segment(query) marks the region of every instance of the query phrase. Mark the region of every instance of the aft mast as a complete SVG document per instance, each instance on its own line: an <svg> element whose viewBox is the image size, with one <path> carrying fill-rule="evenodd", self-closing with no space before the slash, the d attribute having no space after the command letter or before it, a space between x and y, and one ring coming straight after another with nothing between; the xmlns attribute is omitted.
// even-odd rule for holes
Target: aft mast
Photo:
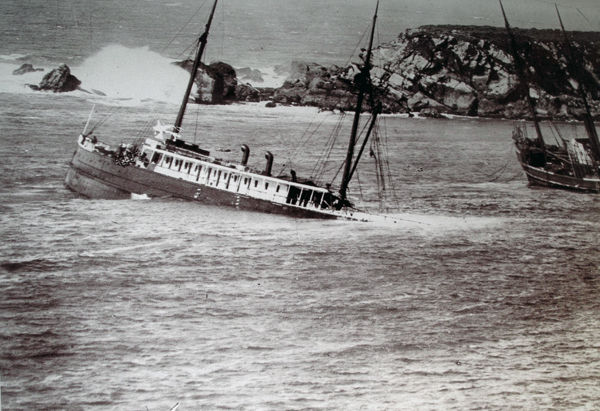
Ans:
<svg viewBox="0 0 600 411"><path fill-rule="evenodd" d="M217 5L218 0L215 0L211 12L210 16L206 25L205 30L198 40L199 44L192 69L190 77L180 109L176 120L174 124L174 132L176 133L180 132L181 127L186 108L196 76L198 68L199 68L203 53L206 46L209 32Z"/></svg>
<svg viewBox="0 0 600 411"><path fill-rule="evenodd" d="M369 42L367 52L364 57L364 64L359 75L359 85L358 83L359 93L357 99L357 104L350 137L341 185L339 192L342 206L346 204L346 195L349 182L353 173L352 164L358 129L366 85L370 79L370 65L375 28L379 3L378 1L373 19ZM358 162L359 158L355 160Z"/></svg>
<svg viewBox="0 0 600 411"><path fill-rule="evenodd" d="M525 78L525 74L524 63L519 56L518 51L517 43L511 28L509 24L501 0L500 5L501 7L506 29L509 35L511 45L511 49L515 63L519 80L523 89L534 124L537 136L537 140L540 148L544 154L544 158L546 158L546 148L541 131L538 118L534 106L532 99L529 92L529 88Z"/></svg>
<svg viewBox="0 0 600 411"><path fill-rule="evenodd" d="M583 82L583 77L581 74L578 66L569 40L567 35L557 6L555 5L556 10L567 48L571 62L574 66L576 79L578 84L577 88L583 100L586 112L584 115L584 125L593 150L593 155L596 162L600 162L600 144L598 136L591 113Z"/></svg>

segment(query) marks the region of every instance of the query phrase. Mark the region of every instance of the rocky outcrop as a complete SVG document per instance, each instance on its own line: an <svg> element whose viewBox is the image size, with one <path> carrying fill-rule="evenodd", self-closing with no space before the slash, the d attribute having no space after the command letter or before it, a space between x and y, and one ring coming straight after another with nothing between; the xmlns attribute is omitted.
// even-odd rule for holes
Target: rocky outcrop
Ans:
<svg viewBox="0 0 600 411"><path fill-rule="evenodd" d="M416 29L410 29L400 35L396 41L381 45L373 51L371 78L383 100L384 111L393 112L411 111L430 116L445 114L503 118L529 118L530 114L517 79L506 32L503 28L465 26L426 26ZM596 117L600 111L600 62L600 33L569 32L579 62L577 66L570 63L562 32L555 30L515 30L521 53L529 68L527 73L531 96L535 99L537 113L541 118L562 119L577 118L582 106L577 90L575 71L579 66L583 75L583 82L591 97L592 109ZM355 103L355 89L353 78L358 72L356 63L344 68L296 62L292 64L292 74L281 88L275 91L274 101L284 104L314 105L326 109L351 109Z"/></svg>
<svg viewBox="0 0 600 411"><path fill-rule="evenodd" d="M373 76L393 94L403 95L410 111L420 111L426 108L435 108L438 112L483 117L526 118L530 116L516 75L506 32L503 28L462 26L427 26L412 30L408 30L395 41L381 46L375 50L373 60ZM536 111L543 118L565 119L577 116L577 108L583 106L576 89L575 66L570 64L562 32L555 30L515 30L520 51L529 68L527 74L532 96L536 102ZM585 85L593 100L598 100L600 85L598 78L600 67L600 52L597 47L600 37L597 33L569 33L580 60ZM598 104L594 104L597 113Z"/></svg>
<svg viewBox="0 0 600 411"><path fill-rule="evenodd" d="M198 94L195 98L196 102L207 104L225 104L237 101L260 101L260 91L248 84L238 83L236 70L228 64L221 62L216 62L209 65L201 63L195 80L198 88ZM193 63L190 59L176 63L176 64L190 72L192 71Z"/></svg>
<svg viewBox="0 0 600 411"><path fill-rule="evenodd" d="M71 74L69 67L65 64L62 65L46 74L43 78L39 85L30 85L28 86L37 91L51 91L56 93L61 92L68 92L76 90L81 85L81 81Z"/></svg>
<svg viewBox="0 0 600 411"><path fill-rule="evenodd" d="M272 99L274 103L308 106L315 106L329 110L355 110L357 97L355 77L360 73L357 64L352 64L347 67L332 66L328 67L313 63L296 62L291 63L291 74L286 80L281 88L275 90ZM388 94L380 94L384 112L394 112L405 111L405 104L401 101ZM370 109L368 100L365 105L366 110Z"/></svg>
<svg viewBox="0 0 600 411"><path fill-rule="evenodd" d="M27 73L40 71L44 71L44 69L42 68L34 68L33 65L27 63L25 64L24 64L19 68L13 71L12 75L22 75Z"/></svg>

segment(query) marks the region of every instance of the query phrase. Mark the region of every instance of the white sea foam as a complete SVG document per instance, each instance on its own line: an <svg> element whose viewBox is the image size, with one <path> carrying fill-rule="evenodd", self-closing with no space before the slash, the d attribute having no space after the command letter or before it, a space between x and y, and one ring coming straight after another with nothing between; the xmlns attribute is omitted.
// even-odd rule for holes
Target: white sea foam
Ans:
<svg viewBox="0 0 600 411"><path fill-rule="evenodd" d="M78 79L82 81L81 88L96 93L101 93L110 98L145 100L156 100L176 103L180 101L190 75L181 68L173 64L173 60L163 57L157 53L150 51L147 47L132 49L119 45L112 45L106 47L96 54L86 59L80 67L72 68L71 71Z"/></svg>
<svg viewBox="0 0 600 411"><path fill-rule="evenodd" d="M189 78L188 72L173 64L173 60L163 57L157 53L150 51L147 47L131 49L120 45L109 45L96 54L88 58L79 66L70 66L71 74L78 78L81 82L80 88L94 94L100 101L104 100L108 104L118 98L122 105L126 100L136 104L142 101L151 100L180 103ZM0 91L11 93L33 93L28 84L38 85L42 80L44 75L56 68L59 64L49 67L33 66L44 70L14 76L12 72L22 64L16 60L22 56L16 55L10 56L0 56ZM87 95L86 91L76 91L75 94Z"/></svg>
<svg viewBox="0 0 600 411"><path fill-rule="evenodd" d="M282 74L278 73L274 67L270 67L266 68L257 68L258 72L259 70L263 81L259 81L245 78L238 73L238 82L243 83L248 83L254 87L263 88L278 88L282 86L287 76L286 74Z"/></svg>

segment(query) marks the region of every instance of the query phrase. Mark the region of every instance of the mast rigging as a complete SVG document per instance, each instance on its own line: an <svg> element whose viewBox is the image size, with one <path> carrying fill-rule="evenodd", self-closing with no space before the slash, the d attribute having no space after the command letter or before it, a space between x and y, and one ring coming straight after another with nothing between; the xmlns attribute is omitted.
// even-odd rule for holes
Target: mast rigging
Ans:
<svg viewBox="0 0 600 411"><path fill-rule="evenodd" d="M524 64L518 52L518 48L516 39L507 19L501 0L499 0L505 24L506 29L508 33L510 41L510 46L517 71L518 78L524 93L534 125L536 131L538 144L543 153L545 160L546 156L546 148L541 131L536 111L530 94L528 85L525 79L525 71Z"/></svg>
<svg viewBox="0 0 600 411"><path fill-rule="evenodd" d="M187 105L200 63L206 46L210 28L216 8L218 0L215 0L211 12L210 16L205 26L205 30L198 40L199 45L197 51L194 61L190 77L178 115L174 124L174 132L176 133L180 132L183 119Z"/></svg>
<svg viewBox="0 0 600 411"><path fill-rule="evenodd" d="M588 135L589 140L593 150L593 155L596 162L600 162L600 143L598 137L597 131L595 127L583 82L583 77L576 62L574 53L563 24L557 5L555 5L559 21L571 62L573 65L576 78L578 85L577 89L583 101L586 112L585 112L583 120L584 126Z"/></svg>
<svg viewBox="0 0 600 411"><path fill-rule="evenodd" d="M357 99L357 104L349 141L343 175L339 193L342 205L347 202L347 188L354 170L352 170L352 162L361 112L366 86L370 84L370 69L372 49L378 9L379 1L378 1L373 19L367 52L364 58L364 64L358 76L358 83L359 93ZM357 157L355 167L361 157Z"/></svg>

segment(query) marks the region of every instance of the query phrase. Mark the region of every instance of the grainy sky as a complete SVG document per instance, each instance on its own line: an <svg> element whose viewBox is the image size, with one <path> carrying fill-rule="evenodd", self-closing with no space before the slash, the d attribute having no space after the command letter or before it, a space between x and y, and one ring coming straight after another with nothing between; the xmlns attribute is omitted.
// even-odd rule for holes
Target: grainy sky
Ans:
<svg viewBox="0 0 600 411"><path fill-rule="evenodd" d="M417 26L427 24L454 24L503 26L503 22L498 0L382 0L380 5L383 18L389 13L398 16L403 16L402 20L412 26ZM503 4L511 24L518 27L553 28L558 28L558 24L555 7L555 2L559 9L567 30L573 30L596 31L600 30L600 0L504 0ZM362 0L350 0L354 3L369 3Z"/></svg>

